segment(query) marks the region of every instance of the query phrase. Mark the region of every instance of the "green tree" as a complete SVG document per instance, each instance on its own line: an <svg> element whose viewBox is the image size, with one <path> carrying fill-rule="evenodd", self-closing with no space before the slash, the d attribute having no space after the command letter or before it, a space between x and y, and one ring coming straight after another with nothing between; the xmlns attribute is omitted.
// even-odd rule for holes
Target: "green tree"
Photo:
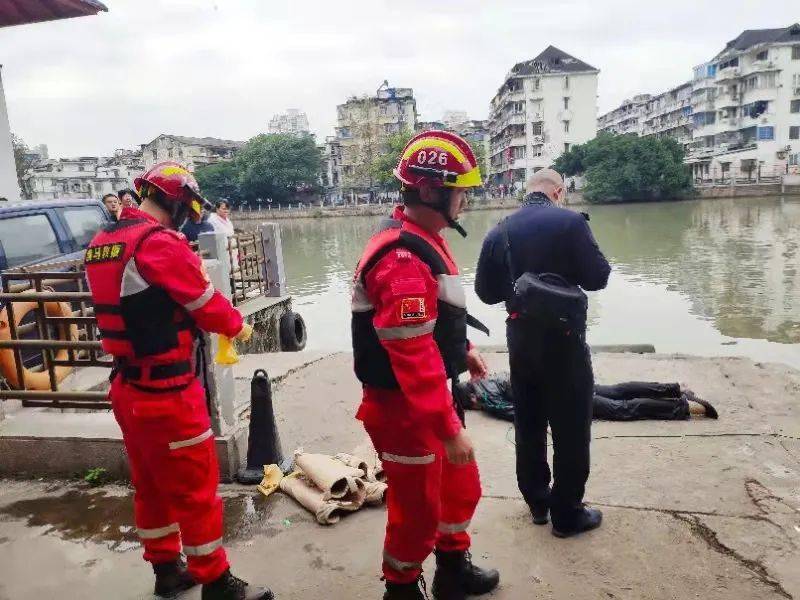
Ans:
<svg viewBox="0 0 800 600"><path fill-rule="evenodd" d="M225 161L200 167L194 173L200 187L202 194L211 201L217 201L223 198L232 200L236 200L240 198L239 179L239 172L233 161Z"/></svg>
<svg viewBox="0 0 800 600"><path fill-rule="evenodd" d="M35 163L35 159L31 156L29 148L21 138L12 133L12 146L18 183L20 189L22 193L23 198L30 198L30 194L24 176Z"/></svg>
<svg viewBox="0 0 800 600"><path fill-rule="evenodd" d="M387 140L386 151L374 158L370 167L373 181L383 190L397 189L398 183L392 172L398 163L399 157L402 151L414 134L411 130L406 130L390 136Z"/></svg>
<svg viewBox="0 0 800 600"><path fill-rule="evenodd" d="M321 153L310 135L298 136L279 134L261 134L249 140L243 148L239 150L233 160L241 196L247 202L251 202L258 198L271 198L279 202L286 200L299 191L318 189L322 165Z"/></svg>
<svg viewBox="0 0 800 600"><path fill-rule="evenodd" d="M574 146L555 161L554 168L568 176L582 174L586 176L585 198L591 202L652 201L676 199L688 195L692 190L690 171L683 162L684 152L681 144L670 138L641 137L630 135L602 134L584 144Z"/></svg>

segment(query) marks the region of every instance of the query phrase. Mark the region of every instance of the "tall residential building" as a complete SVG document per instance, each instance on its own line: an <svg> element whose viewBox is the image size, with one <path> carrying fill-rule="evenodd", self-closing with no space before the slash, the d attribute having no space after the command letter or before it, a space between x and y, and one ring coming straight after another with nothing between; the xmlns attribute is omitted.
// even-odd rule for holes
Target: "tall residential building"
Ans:
<svg viewBox="0 0 800 600"><path fill-rule="evenodd" d="M693 87L691 80L663 93L651 97L644 105L641 134L644 137L652 136L659 137L670 137L687 147L692 142L692 109L691 100Z"/></svg>
<svg viewBox="0 0 800 600"><path fill-rule="evenodd" d="M405 130L414 131L417 124L417 109L412 88L391 88L385 80L374 96L351 97L343 104L337 106L337 118L336 137L341 149L341 187L351 190L370 190L374 185L374 175L371 168L374 158L387 150L387 140L389 136Z"/></svg>
<svg viewBox="0 0 800 600"><path fill-rule="evenodd" d="M687 159L697 180L726 179L731 176L750 179L781 174L800 163L800 23L777 29L745 30L711 60L695 67L692 99L694 127L692 148Z"/></svg>
<svg viewBox="0 0 800 600"><path fill-rule="evenodd" d="M490 141L489 181L494 184L521 182L537 170L550 166L558 156L575 144L583 143L595 137L597 129L597 82L599 70L553 46L549 46L534 59L516 64L506 76L505 80L491 102L489 123Z"/></svg>
<svg viewBox="0 0 800 600"><path fill-rule="evenodd" d="M443 113L442 120L449 130L455 130L469 120L469 118L465 110L448 110Z"/></svg>
<svg viewBox="0 0 800 600"><path fill-rule="evenodd" d="M287 109L286 113L278 114L274 115L270 121L268 127L268 133L273 134L282 134L301 135L310 133L308 118L305 112L302 112L297 109Z"/></svg>
<svg viewBox="0 0 800 600"><path fill-rule="evenodd" d="M215 163L232 158L236 150L244 146L244 142L220 139L208 137L200 138L161 134L151 142L141 145L141 149L145 168L147 169L160 162L168 160L174 160L187 167L190 171L194 171L197 167Z"/></svg>
<svg viewBox="0 0 800 600"><path fill-rule="evenodd" d="M633 133L637 135L641 135L644 122L645 106L650 100L652 96L649 94L639 94L630 99L624 100L620 106L598 117L598 133L603 132L617 134L624 134Z"/></svg>

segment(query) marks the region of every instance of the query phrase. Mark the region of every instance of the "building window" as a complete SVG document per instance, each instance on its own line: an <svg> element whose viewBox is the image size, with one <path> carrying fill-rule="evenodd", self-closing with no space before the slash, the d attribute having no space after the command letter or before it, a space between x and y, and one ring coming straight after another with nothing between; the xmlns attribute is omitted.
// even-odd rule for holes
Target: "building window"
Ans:
<svg viewBox="0 0 800 600"><path fill-rule="evenodd" d="M800 139L800 126L790 126L789 131L789 138L793 140L797 140Z"/></svg>
<svg viewBox="0 0 800 600"><path fill-rule="evenodd" d="M569 143L565 143L564 146L564 152L569 152L570 148L570 144Z"/></svg>
<svg viewBox="0 0 800 600"><path fill-rule="evenodd" d="M764 61L767 60L768 56L768 50L764 50L756 54L756 60L760 61Z"/></svg>
<svg viewBox="0 0 800 600"><path fill-rule="evenodd" d="M540 88L540 77L539 79L538 77L533 79L533 89L535 90L539 90Z"/></svg>
<svg viewBox="0 0 800 600"><path fill-rule="evenodd" d="M564 89L569 89L569 76L564 76Z"/></svg>
<svg viewBox="0 0 800 600"><path fill-rule="evenodd" d="M534 122L536 123L532 123L532 135L539 136L541 136L543 131L543 123L541 122Z"/></svg>
<svg viewBox="0 0 800 600"><path fill-rule="evenodd" d="M563 100L564 104L564 108L565 110L569 109L569 97L564 97Z"/></svg>
<svg viewBox="0 0 800 600"><path fill-rule="evenodd" d="M564 120L563 123L565 133L569 133L569 129L570 121L566 120Z"/></svg>
<svg viewBox="0 0 800 600"><path fill-rule="evenodd" d="M792 59L795 60L800 60L800 45L794 45L796 46L792 46Z"/></svg>
<svg viewBox="0 0 800 600"><path fill-rule="evenodd" d="M758 140L774 140L774 128L775 127L771 126L758 127Z"/></svg>
<svg viewBox="0 0 800 600"><path fill-rule="evenodd" d="M790 112L793 113L800 113L800 100L791 100L790 103Z"/></svg>

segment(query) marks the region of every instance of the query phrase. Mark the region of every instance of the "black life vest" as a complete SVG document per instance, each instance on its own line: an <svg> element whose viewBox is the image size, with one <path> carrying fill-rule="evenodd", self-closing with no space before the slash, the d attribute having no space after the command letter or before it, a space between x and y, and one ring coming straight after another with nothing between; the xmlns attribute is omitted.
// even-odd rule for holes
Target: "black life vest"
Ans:
<svg viewBox="0 0 800 600"><path fill-rule="evenodd" d="M438 282L438 315L433 333L449 379L455 379L467 369L467 320L466 299L455 262L430 234L420 227L408 221L388 219L383 222L379 231L370 239L360 260L354 276L351 324L355 371L357 377L363 384L378 388L398 389L399 385L392 369L388 354L379 341L373 322L375 310L368 298L365 285L367 274L384 255L396 248L403 248L417 256L427 265Z"/></svg>

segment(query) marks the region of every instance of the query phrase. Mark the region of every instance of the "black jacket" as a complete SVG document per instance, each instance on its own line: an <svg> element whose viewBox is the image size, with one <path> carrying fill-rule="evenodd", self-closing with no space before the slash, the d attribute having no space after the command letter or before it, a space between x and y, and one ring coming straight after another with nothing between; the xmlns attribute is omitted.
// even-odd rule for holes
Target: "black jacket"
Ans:
<svg viewBox="0 0 800 600"><path fill-rule="evenodd" d="M505 242L500 224L493 228L484 241L478 263L475 281L475 290L479 298L487 304L495 304L509 299L513 292L512 282L524 272L559 274L569 282L589 291L600 290L606 286L611 268L596 242L586 219L582 214L555 206L542 194L535 193L527 196L524 205L506 219L515 270L512 278L506 259Z"/></svg>

